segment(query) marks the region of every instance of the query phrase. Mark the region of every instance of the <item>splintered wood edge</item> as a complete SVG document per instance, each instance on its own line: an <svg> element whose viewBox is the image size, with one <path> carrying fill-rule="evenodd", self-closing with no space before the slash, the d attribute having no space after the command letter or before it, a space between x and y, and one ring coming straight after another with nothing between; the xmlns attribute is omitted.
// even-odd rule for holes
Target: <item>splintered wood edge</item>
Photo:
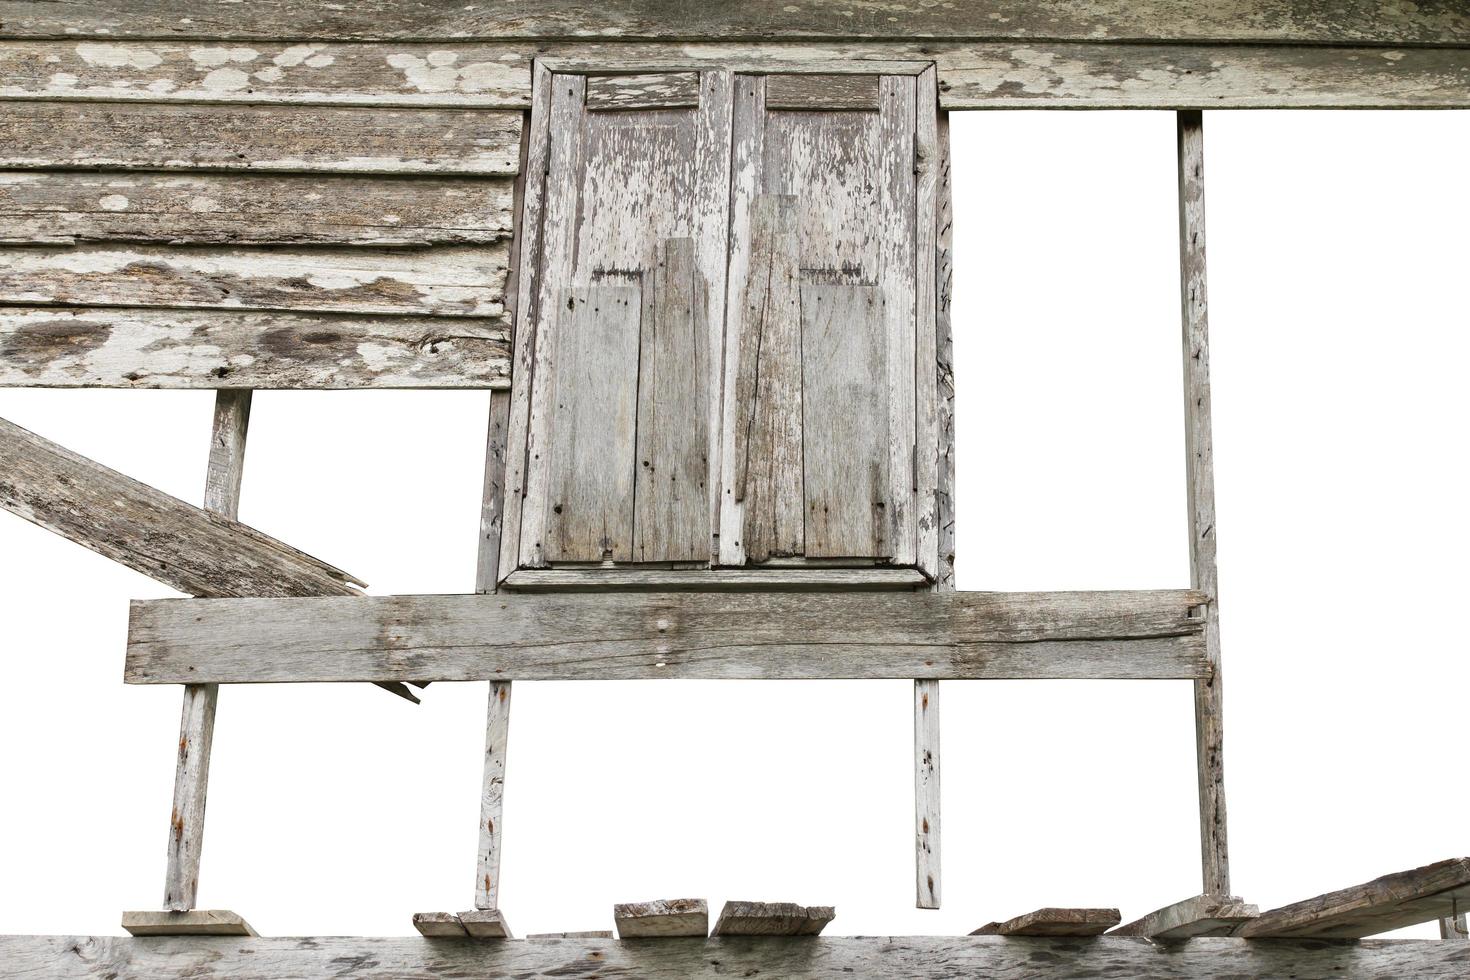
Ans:
<svg viewBox="0 0 1470 980"><path fill-rule="evenodd" d="M1121 915L1116 908L1059 908L1047 907L1030 912L1003 922L992 922L969 934L973 936L995 935L1008 936L1084 937L1100 935L1121 922Z"/></svg>
<svg viewBox="0 0 1470 980"><path fill-rule="evenodd" d="M618 904L614 906L614 918L619 938L626 939L681 937L706 937L709 932L708 904L704 899L673 899L646 902Z"/></svg>
<svg viewBox="0 0 1470 980"><path fill-rule="evenodd" d="M513 939L514 936L502 912L498 909L477 909L459 913L458 919L470 938L481 939Z"/></svg>
<svg viewBox="0 0 1470 980"><path fill-rule="evenodd" d="M806 907L790 903L770 903L727 900L710 935L715 936L816 936L835 916L835 907L829 906Z"/></svg>

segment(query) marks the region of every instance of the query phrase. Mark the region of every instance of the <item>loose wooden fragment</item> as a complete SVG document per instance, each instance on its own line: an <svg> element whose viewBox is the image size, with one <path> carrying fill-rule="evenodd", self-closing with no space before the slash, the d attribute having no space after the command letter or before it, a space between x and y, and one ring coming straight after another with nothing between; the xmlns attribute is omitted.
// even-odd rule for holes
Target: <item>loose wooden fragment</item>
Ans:
<svg viewBox="0 0 1470 980"><path fill-rule="evenodd" d="M1190 536L1191 586L1214 597L1218 595L1206 279L1206 261L1202 113L1182 112L1177 115L1177 144L1182 340L1186 433L1188 525ZM1212 672L1194 683L1203 895L1230 895L1230 882L1223 767L1223 717L1220 637L1217 600L1204 607L1205 643Z"/></svg>
<svg viewBox="0 0 1470 980"><path fill-rule="evenodd" d="M1099 936L1119 923L1121 918L1118 909L1090 908L1043 908L1003 922L992 922L969 934L973 936L1079 937Z"/></svg>
<svg viewBox="0 0 1470 980"><path fill-rule="evenodd" d="M860 568L839 568L824 566L805 568L766 567L758 568L722 569L694 568L675 569L607 568L519 569L505 578L504 588L519 592L553 592L617 590L654 591L858 591L909 590L926 585L927 581L919 570L884 567Z"/></svg>
<svg viewBox="0 0 1470 980"><path fill-rule="evenodd" d="M172 936L233 936L254 937L258 935L244 919L235 913L222 910L160 911L127 911L123 913L121 926L134 937Z"/></svg>
<svg viewBox="0 0 1470 980"><path fill-rule="evenodd" d="M879 107L879 78L877 74L867 75L845 74L839 75L782 74L769 76L766 83L766 109L771 110L821 111L841 111L845 110L876 111Z"/></svg>
<svg viewBox="0 0 1470 980"><path fill-rule="evenodd" d="M0 420L0 507L179 590L197 596L253 596L356 595L357 579L247 526L186 503L59 446L5 420Z"/></svg>
<svg viewBox="0 0 1470 980"><path fill-rule="evenodd" d="M102 241L154 244L417 246L441 244L492 244L509 238L513 219L511 180L493 180L294 175L214 174L175 174L144 172L0 171L0 244L68 244Z"/></svg>
<svg viewBox="0 0 1470 980"><path fill-rule="evenodd" d="M619 111L698 107L700 99L699 75L696 71L671 73L625 74L589 77L586 84L585 104L588 111Z"/></svg>
<svg viewBox="0 0 1470 980"><path fill-rule="evenodd" d="M1150 913L1143 917L1112 930L1109 935L1145 937L1160 942L1175 942L1202 936L1227 936L1238 926L1260 914L1258 908L1232 897L1200 895L1190 898Z"/></svg>
<svg viewBox="0 0 1470 980"><path fill-rule="evenodd" d="M1360 943L1258 942L1210 937L1171 947L1133 938L1101 937L1091 941L939 936L855 938L816 937L652 942L586 941L479 943L379 937L303 937L279 939L89 937L85 936L0 936L0 961L12 975L70 980L111 980L118 977L146 977L161 980L289 980L349 973L356 980L401 980L406 977L554 977L576 980L632 976L645 980L726 980L731 977L801 977L816 980L952 980L957 976L1012 980L1032 980L1039 976L1127 977L1131 980L1238 980L1243 977L1291 977L1307 980L1348 977L1412 977L1418 980L1463 980L1470 965L1470 945L1429 940L1368 940Z"/></svg>
<svg viewBox="0 0 1470 980"><path fill-rule="evenodd" d="M1246 938L1361 938L1416 924L1455 916L1470 905L1470 858L1448 860L1404 872L1387 875L1364 884L1332 892L1266 912L1237 928L1233 935Z"/></svg>
<svg viewBox="0 0 1470 980"><path fill-rule="evenodd" d="M508 252L503 243L484 247L461 246L412 251L230 249L221 247L83 246L72 248L0 248L0 303L290 310L344 313L498 317L501 313Z"/></svg>
<svg viewBox="0 0 1470 980"><path fill-rule="evenodd" d="M624 940L649 938L704 937L709 934L708 904L702 899L675 899L638 903L618 904L614 906L614 919L619 938Z"/></svg>
<svg viewBox="0 0 1470 980"><path fill-rule="evenodd" d="M413 677L423 681L692 678L796 679L807 678L1194 678L1204 669L1201 622L1188 614L1202 599L1198 592L1153 592L990 594L969 592L896 594L680 593L574 595L417 596L330 598L291 601L266 599L162 600L132 603L125 680L132 683L361 681Z"/></svg>
<svg viewBox="0 0 1470 980"><path fill-rule="evenodd" d="M727 901L723 907L711 935L716 936L817 936L835 917L835 908L828 906L805 907L791 903L775 903Z"/></svg>
<svg viewBox="0 0 1470 980"><path fill-rule="evenodd" d="M1470 925L1467 925L1467 915L1462 913L1458 915L1441 918L1439 923L1440 929L1440 935L1442 940L1458 942L1470 942Z"/></svg>
<svg viewBox="0 0 1470 980"><path fill-rule="evenodd" d="M460 913L458 917L469 937L477 939L510 939L514 937L502 912L496 908L478 909Z"/></svg>
<svg viewBox="0 0 1470 980"><path fill-rule="evenodd" d="M0 116L0 166L16 168L90 168L199 171L228 170L339 173L514 175L519 155L521 113L511 112L413 109L113 104L78 102L14 102Z"/></svg>
<svg viewBox="0 0 1470 980"><path fill-rule="evenodd" d="M425 938L466 938L468 934L466 927L462 924L459 917L453 913L435 912L421 912L413 914L412 921L415 928Z"/></svg>
<svg viewBox="0 0 1470 980"><path fill-rule="evenodd" d="M66 307L0 307L0 387L204 389L227 385L256 389L465 388L508 388L510 330L504 319L399 317L273 312Z"/></svg>

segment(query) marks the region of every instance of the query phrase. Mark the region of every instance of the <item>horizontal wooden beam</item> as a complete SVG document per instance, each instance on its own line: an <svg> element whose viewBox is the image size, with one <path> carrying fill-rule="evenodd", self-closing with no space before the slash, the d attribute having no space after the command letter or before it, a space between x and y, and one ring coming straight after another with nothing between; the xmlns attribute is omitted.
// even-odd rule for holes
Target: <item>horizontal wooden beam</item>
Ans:
<svg viewBox="0 0 1470 980"><path fill-rule="evenodd" d="M471 5L430 0L362 0L349 4L262 2L242 5L232 0L74 0L60 5L40 0L10 0L0 5L0 36L102 39L139 38L222 40L333 39L370 40L449 40L479 38L567 39L587 36L675 41L852 38L1126 41L1207 41L1328 44L1363 43L1447 45L1470 43L1470 13L1453 0L1426 0L1414 5L1352 0L1328 4L1318 0L1215 0L1207 5L1183 0L983 0L932 6L901 0L749 0L736 4L671 4L666 0L549 0L531 6L517 0L492 0Z"/></svg>
<svg viewBox="0 0 1470 980"><path fill-rule="evenodd" d="M1400 928L1462 914L1470 905L1470 857L1443 861L1419 868L1384 876L1369 882L1335 891L1266 912L1238 927L1233 935L1250 938L1361 938Z"/></svg>
<svg viewBox="0 0 1470 980"><path fill-rule="evenodd" d="M381 317L283 312L74 307L0 307L0 387L213 389L225 385L254 389L509 388L509 324L498 318Z"/></svg>
<svg viewBox="0 0 1470 980"><path fill-rule="evenodd" d="M909 591L928 584L928 580L920 570L909 568L841 568L814 566L810 567L705 569L571 568L522 569L509 573L501 587L518 592L595 591L608 589L654 591L841 591L887 590Z"/></svg>
<svg viewBox="0 0 1470 980"><path fill-rule="evenodd" d="M348 574L245 525L187 503L68 450L0 418L0 507L96 552L184 592L199 596L256 596L356 595L350 584L363 584Z"/></svg>
<svg viewBox="0 0 1470 980"><path fill-rule="evenodd" d="M1103 937L1088 940L985 937L729 938L646 941L591 940L478 942L466 939L316 937L275 939L0 936L0 963L6 975L71 980L136 977L176 980L265 980L338 975L346 969L355 980L396 980L444 976L590 978L620 976L660 980L754 976L811 978L815 980L886 980L893 977L938 980L968 975L1007 980L1045 976L1103 976L1150 980L1230 980L1241 977L1293 977L1304 980L1350 977L1412 977L1418 980L1462 980L1470 968L1470 944L1422 940L1373 940L1350 944L1290 941L1254 942L1230 938L1204 938L1169 947L1135 938Z"/></svg>
<svg viewBox="0 0 1470 980"><path fill-rule="evenodd" d="M1035 910L1002 922L992 922L972 932L971 936L1052 937L1092 937L1101 935L1120 922L1120 915L1118 909L1104 908L1061 908L1049 907Z"/></svg>
<svg viewBox="0 0 1470 980"><path fill-rule="evenodd" d="M132 603L125 677L129 683L325 682L408 679L429 681L696 678L712 679L931 678L1195 678L1204 670L1202 621L1190 613L1207 599L1196 591L1149 592L836 594L698 593L402 596L290 601L257 599L140 601Z"/></svg>

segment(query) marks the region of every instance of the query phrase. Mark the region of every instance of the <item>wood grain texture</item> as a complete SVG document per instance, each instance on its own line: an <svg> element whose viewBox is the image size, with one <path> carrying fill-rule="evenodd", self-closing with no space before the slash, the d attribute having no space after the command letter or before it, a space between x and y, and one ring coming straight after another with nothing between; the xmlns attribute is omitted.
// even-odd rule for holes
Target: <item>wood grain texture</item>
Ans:
<svg viewBox="0 0 1470 980"><path fill-rule="evenodd" d="M504 781L508 754L508 740L512 690L510 682L493 681L489 687L481 801L475 905L477 909L497 909L499 901L500 866L503 842Z"/></svg>
<svg viewBox="0 0 1470 980"><path fill-rule="evenodd" d="M1454 942L1470 942L1470 926L1467 926L1467 915L1462 913L1458 915L1441 918L1439 922L1441 940Z"/></svg>
<svg viewBox="0 0 1470 980"><path fill-rule="evenodd" d="M786 591L804 592L837 591L908 591L928 583L918 570L877 566L869 568L844 568L824 566L789 568L767 566L758 568L697 569L689 568L567 568L518 570L505 578L505 588L519 592L550 592L618 590L635 591Z"/></svg>
<svg viewBox="0 0 1470 980"><path fill-rule="evenodd" d="M1343 977L1414 977L1423 980L1461 980L1470 966L1470 945L1420 940L1372 940L1351 944L1291 941L1260 943L1228 938L1198 939L1172 948L1133 938L1045 939L967 937L777 938L672 939L656 942L606 940L484 943L453 939L318 937L279 939L196 938L139 940L120 937L52 936L0 936L0 960L13 975L75 980L144 976L161 980L273 980L339 974L346 963L357 980L428 980L448 976L599 978L622 976L662 980L740 976L801 977L823 980L910 978L917 980L948 980L957 976L981 976L998 980L1030 980L1039 976L1076 975L1127 977L1136 980L1238 980L1242 977L1292 977L1298 980L1336 980Z"/></svg>
<svg viewBox="0 0 1470 980"><path fill-rule="evenodd" d="M951 189L951 163L948 113L940 112L937 135L939 156L936 216L935 300L936 334L935 338L938 454L935 505L938 553L935 574L936 583L955 589L955 399L952 310L953 270L953 213Z"/></svg>
<svg viewBox="0 0 1470 980"><path fill-rule="evenodd" d="M514 939L507 921L499 909L477 909L461 913L457 916L469 936L474 939Z"/></svg>
<svg viewBox="0 0 1470 980"><path fill-rule="evenodd" d="M1470 858L1450 859L1408 871L1386 875L1369 882L1325 894L1263 913L1235 929L1234 935L1246 938L1276 938L1355 939L1456 915L1470 904Z"/></svg>
<svg viewBox="0 0 1470 980"><path fill-rule="evenodd" d="M193 910L189 911L127 911L123 913L121 926L134 937L188 936L193 937L254 937L258 935L245 920L235 913L223 910Z"/></svg>
<svg viewBox="0 0 1470 980"><path fill-rule="evenodd" d="M712 593L365 597L292 601L257 599L133 602L125 680L133 683L355 681L412 678L424 681L681 678L1194 678L1204 668L1200 621L1188 613L1203 597L1191 591L1067 593L868 593L864 594Z"/></svg>
<svg viewBox="0 0 1470 980"><path fill-rule="evenodd" d="M589 111L621 111L669 108L692 108L700 105L700 80L697 72L657 73L608 75L588 77L584 102Z"/></svg>
<svg viewBox="0 0 1470 980"><path fill-rule="evenodd" d="M42 304L285 310L373 314L495 317L501 315L508 252L503 243L486 247L447 247L428 250L281 250L151 246L80 246L73 248L0 248L0 302L11 304Z"/></svg>
<svg viewBox="0 0 1470 980"><path fill-rule="evenodd" d="M941 906L941 766L940 685L938 680L924 679L914 681L914 734L915 878L916 908L937 909Z"/></svg>
<svg viewBox="0 0 1470 980"><path fill-rule="evenodd" d="M530 934L526 935L526 940L556 940L579 939L611 939L613 935L610 930L585 930L578 931L543 933Z"/></svg>
<svg viewBox="0 0 1470 980"><path fill-rule="evenodd" d="M1121 917L1117 909L1090 908L1042 908L1002 922L992 922L970 933L974 936L1089 937L1099 936L1119 923Z"/></svg>
<svg viewBox="0 0 1470 980"><path fill-rule="evenodd" d="M256 389L457 388L508 388L510 334L502 318L368 317L275 312L66 307L0 307L0 386L206 389L225 384Z"/></svg>
<svg viewBox="0 0 1470 980"><path fill-rule="evenodd" d="M565 290L558 308L553 396L551 401L548 498L550 511L546 518L545 555L549 561L632 561L637 423L641 290L634 286L606 285Z"/></svg>
<svg viewBox="0 0 1470 980"><path fill-rule="evenodd" d="M412 922L413 926L423 937L432 939L453 938L467 938L468 933L458 916L452 913L434 912L413 913Z"/></svg>
<svg viewBox="0 0 1470 980"><path fill-rule="evenodd" d="M521 113L501 111L270 106L208 106L156 104L21 101L8 104L0 118L0 166L16 168L96 168L157 170L514 175L518 161Z"/></svg>
<svg viewBox="0 0 1470 980"><path fill-rule="evenodd" d="M791 903L773 903L738 901L726 901L711 932L711 936L753 936L770 937L817 936L835 917L835 908L828 906L805 907Z"/></svg>
<svg viewBox="0 0 1470 980"><path fill-rule="evenodd" d="M633 558L638 561L705 561L709 555L709 391L711 375L708 341L706 284L699 273L695 241L687 237L659 243L653 267L645 277L644 313L637 364L637 419L633 529Z"/></svg>
<svg viewBox="0 0 1470 980"><path fill-rule="evenodd" d="M822 111L876 111L879 107L879 78L877 74L865 75L854 74L832 75L806 74L777 74L767 78L766 105L767 110Z"/></svg>
<svg viewBox="0 0 1470 980"><path fill-rule="evenodd" d="M675 899L633 903L614 905L614 919L619 939L634 939L692 937L705 938L709 932L708 906L704 899Z"/></svg>
<svg viewBox="0 0 1470 980"><path fill-rule="evenodd" d="M886 557L892 553L888 543L890 491L889 468L889 387L884 293L875 286L812 284L801 286L801 449L805 514L803 553L808 557Z"/></svg>
<svg viewBox="0 0 1470 980"><path fill-rule="evenodd" d="M1203 895L1231 894L1223 765L1223 709L1216 553L1216 532L1210 395L1202 113L1182 112L1177 115L1177 141L1183 384L1185 407L1186 486L1192 587L1216 597L1204 610L1206 648L1213 671L1195 683L1195 708Z"/></svg>
<svg viewBox="0 0 1470 980"><path fill-rule="evenodd" d="M1110 935L1144 937L1159 942L1178 942L1203 936L1227 936L1242 923L1259 915L1259 908L1234 897L1199 895L1162 908L1112 930Z"/></svg>
<svg viewBox="0 0 1470 980"><path fill-rule="evenodd" d="M0 507L172 587L197 596L260 596L355 595L356 579L247 526L186 503L67 450L9 422L0 419L0 457L6 462L0 474Z"/></svg>
<svg viewBox="0 0 1470 980"><path fill-rule="evenodd" d="M466 7L437 0L363 0L354 4L319 8L277 0L259 0L246 10L227 0L196 0L184 6L177 0L76 0L62 7L39 0L8 0L0 9L4 37L58 37L100 35L111 38L434 40L491 39L629 38L759 40L774 38L851 38L1178 41L1246 41L1336 44L1470 44L1470 14L1453 1L1433 0L1408 7L1363 0L1284 0L1264 6L1257 0L1224 0L1204 6L1184 0L1096 0L1082 7L1068 0L987 0L951 7L917 5L899 0L829 0L794 3L783 0L755 0L735 5L692 5L682 0L547 0L534 6L503 0Z"/></svg>
<svg viewBox="0 0 1470 980"><path fill-rule="evenodd" d="M445 244L492 244L509 238L513 220L511 180L505 179L455 179L296 175L214 174L175 174L146 172L0 171L0 243L68 245L96 241L181 245L341 245L387 247Z"/></svg>
<svg viewBox="0 0 1470 980"><path fill-rule="evenodd" d="M916 77L915 94L914 168L916 177L915 240L915 429L913 479L917 565L932 579L939 579L939 472L942 435L941 424L938 305L940 182L943 152L940 146L939 115L936 73L932 66Z"/></svg>

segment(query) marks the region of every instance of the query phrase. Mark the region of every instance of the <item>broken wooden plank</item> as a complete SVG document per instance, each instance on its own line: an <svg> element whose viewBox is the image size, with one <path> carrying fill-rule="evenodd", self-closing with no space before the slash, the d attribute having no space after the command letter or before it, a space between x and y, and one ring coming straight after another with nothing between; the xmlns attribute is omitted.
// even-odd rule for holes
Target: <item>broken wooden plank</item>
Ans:
<svg viewBox="0 0 1470 980"><path fill-rule="evenodd" d="M532 6L499 3L476 6L421 4L406 8L394 0L370 0L335 6L279 4L244 9L229 0L198 0L181 19L178 5L167 0L135 0L120 6L113 0L75 0L60 10L46 2L11 2L6 5L5 34L17 38L82 37L269 41L276 38L423 41L490 39L550 40L583 37L685 41L692 38L734 40L851 38L935 40L992 39L1031 43L1048 40L1197 42L1202 41L1322 44L1470 45L1470 15L1455 3L1423 3L1408 7L1370 3L1325 8L1316 0L1288 0L1264 6L1257 0L1222 0L1205 6L1176 0L1095 0L1081 7L1069 0L987 0L983 3L929 7L896 0L838 0L804 5L775 0L697 6L674 18L660 3L609 3L604 0L561 0Z"/></svg>
<svg viewBox="0 0 1470 980"><path fill-rule="evenodd" d="M1109 935L1145 937L1160 942L1175 942L1202 936L1227 936L1242 923L1259 915L1259 908L1232 897L1199 895L1162 908L1110 931Z"/></svg>
<svg viewBox="0 0 1470 980"><path fill-rule="evenodd" d="M1237 928L1233 935L1245 938L1359 938L1456 915L1470 905L1470 858L1450 859L1416 869L1388 875L1360 884L1268 911Z"/></svg>
<svg viewBox="0 0 1470 980"><path fill-rule="evenodd" d="M222 910L154 911L124 911L121 926L134 937L188 936L193 937L254 937L258 935L244 919L235 913ZM10 937L0 937L1 942Z"/></svg>
<svg viewBox="0 0 1470 980"><path fill-rule="evenodd" d="M1177 114L1177 150L1183 382L1186 430L1188 528L1190 537L1191 587L1218 597L1209 361L1202 114L1196 111ZM1206 652L1213 671L1195 682L1195 713L1203 895L1230 895L1230 881L1223 767L1223 718L1220 633L1216 600L1204 607Z"/></svg>
<svg viewBox="0 0 1470 980"><path fill-rule="evenodd" d="M828 906L805 907L791 903L772 903L737 901L726 901L711 934L717 936L817 936L835 917L835 908Z"/></svg>
<svg viewBox="0 0 1470 980"><path fill-rule="evenodd" d="M681 678L797 679L802 678L1194 678L1204 668L1200 621L1188 613L1203 597L1187 591L1091 593L708 593L363 597L293 601L260 599L162 600L132 603L125 679L131 683L359 681L412 677L423 681Z"/></svg>
<svg viewBox="0 0 1470 980"><path fill-rule="evenodd" d="M879 107L879 76L875 74L856 74L827 75L813 74L777 74L769 76L766 81L766 106L767 110L816 111L876 111Z"/></svg>
<svg viewBox="0 0 1470 980"><path fill-rule="evenodd" d="M1094 908L1042 908L1002 922L992 922L972 932L971 936L1082 937L1099 936L1119 923L1121 917L1118 909Z"/></svg>
<svg viewBox="0 0 1470 980"><path fill-rule="evenodd" d="M440 912L422 912L413 914L412 921L414 927L424 938L467 938L469 933L456 914Z"/></svg>
<svg viewBox="0 0 1470 980"><path fill-rule="evenodd" d="M65 245L102 241L142 244L331 246L338 245L389 247L447 244L492 244L510 237L513 218L511 180L368 177L344 176L58 171L0 171L0 243Z"/></svg>
<svg viewBox="0 0 1470 980"><path fill-rule="evenodd" d="M230 249L225 247L139 246L79 246L71 248L0 247L0 302L14 304L109 305L114 306L292 310L343 313L497 317L503 313L503 287L507 266L507 248L504 243L483 247L458 246L412 251Z"/></svg>
<svg viewBox="0 0 1470 980"><path fill-rule="evenodd" d="M622 111L698 107L700 100L699 76L697 72L662 72L655 73L603 75L589 77L586 84L585 104L588 111Z"/></svg>
<svg viewBox="0 0 1470 980"><path fill-rule="evenodd" d="M0 420L0 457L6 462L0 476L0 507L179 590L198 596L252 596L356 595L357 579L247 526L186 503L59 446L5 420Z"/></svg>
<svg viewBox="0 0 1470 980"><path fill-rule="evenodd" d="M0 166L15 168L94 168L155 170L510 175L516 171L519 153L521 113L471 110L327 108L296 106L218 106L69 102L13 102L0 115Z"/></svg>
<svg viewBox="0 0 1470 980"><path fill-rule="evenodd" d="M469 937L476 939L513 939L514 937L502 912L495 908L477 909L460 913L458 918Z"/></svg>
<svg viewBox="0 0 1470 980"><path fill-rule="evenodd" d="M702 899L676 899L634 903L618 904L614 906L614 919L619 938L624 940L649 938L706 937L709 933L709 919L707 902Z"/></svg>
<svg viewBox="0 0 1470 980"><path fill-rule="evenodd" d="M552 940L575 939L610 939L614 937L610 930L586 930L580 931L545 933L530 934L526 935L526 940Z"/></svg>
<svg viewBox="0 0 1470 980"><path fill-rule="evenodd" d="M1359 943L1277 941L1265 943L1226 938L1200 939L1171 947L1131 938L1101 937L1091 941L932 936L849 938L814 937L655 942L606 940L485 943L442 941L427 943L419 937L149 938L66 936L0 936L0 959L14 975L69 980L146 977L162 980L285 980L341 974L348 963L353 980L401 980L405 977L482 976L590 978L637 977L646 980L719 980L731 977L810 977L814 980L886 980L893 977L936 980L967 976L1012 980L1045 976L1127 977L1131 980L1235 980L1242 977L1412 977L1418 980L1463 980L1470 962L1470 946L1433 940L1369 940Z"/></svg>
<svg viewBox="0 0 1470 980"><path fill-rule="evenodd" d="M653 591L788 591L811 592L833 591L910 590L926 585L927 581L919 570L887 567L853 568L818 566L800 568L767 566L759 568L710 569L706 568L670 569L617 567L613 568L582 568L524 569L513 572L505 578L504 588L519 593L618 590Z"/></svg>
<svg viewBox="0 0 1470 980"><path fill-rule="evenodd" d="M69 307L0 307L0 387L212 389L224 384L254 389L508 388L510 330L505 319L400 317L250 311Z"/></svg>

